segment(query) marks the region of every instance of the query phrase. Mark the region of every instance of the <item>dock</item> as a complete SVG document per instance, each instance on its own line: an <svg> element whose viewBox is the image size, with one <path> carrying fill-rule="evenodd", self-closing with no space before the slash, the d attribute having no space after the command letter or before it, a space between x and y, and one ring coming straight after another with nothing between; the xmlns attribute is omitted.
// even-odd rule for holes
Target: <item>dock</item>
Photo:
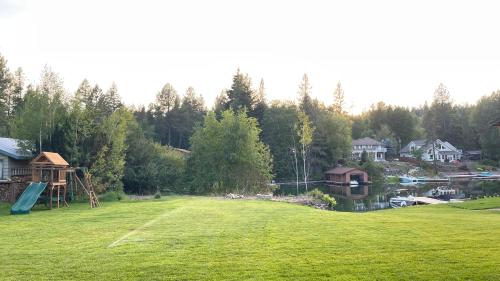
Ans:
<svg viewBox="0 0 500 281"><path fill-rule="evenodd" d="M413 197L415 203L416 202L418 204L445 204L449 202L447 201L441 200L427 197Z"/></svg>

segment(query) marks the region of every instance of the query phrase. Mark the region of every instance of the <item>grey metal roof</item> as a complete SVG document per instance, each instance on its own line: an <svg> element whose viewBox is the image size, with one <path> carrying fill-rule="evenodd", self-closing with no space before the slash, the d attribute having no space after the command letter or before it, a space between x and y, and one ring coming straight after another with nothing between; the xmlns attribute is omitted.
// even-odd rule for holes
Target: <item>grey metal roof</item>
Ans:
<svg viewBox="0 0 500 281"><path fill-rule="evenodd" d="M424 139L421 139L417 140L413 140L409 142L406 146L402 148L400 152L404 153L409 152L411 152L410 145L413 142L417 147L421 147L425 145L427 141Z"/></svg>
<svg viewBox="0 0 500 281"><path fill-rule="evenodd" d="M417 139L419 140L414 140L412 141L416 144L414 145L421 146L422 146L426 144L427 142L427 140L423 139Z"/></svg>
<svg viewBox="0 0 500 281"><path fill-rule="evenodd" d="M458 151L435 151L439 154L445 155L449 155L460 154L460 152Z"/></svg>
<svg viewBox="0 0 500 281"><path fill-rule="evenodd" d="M378 145L382 146L383 144L380 142L374 139L367 137L359 139L353 140L352 141L352 145L373 145L378 146Z"/></svg>
<svg viewBox="0 0 500 281"><path fill-rule="evenodd" d="M29 152L21 150L20 146L19 145L20 140L9 138L1 138L0 136L0 154L2 154L15 159L19 160L32 158L32 154Z"/></svg>

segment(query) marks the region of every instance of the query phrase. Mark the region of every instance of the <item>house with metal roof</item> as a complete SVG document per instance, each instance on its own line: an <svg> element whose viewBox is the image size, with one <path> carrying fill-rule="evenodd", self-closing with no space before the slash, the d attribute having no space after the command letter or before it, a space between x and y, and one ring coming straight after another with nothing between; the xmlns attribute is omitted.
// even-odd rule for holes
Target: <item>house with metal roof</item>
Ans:
<svg viewBox="0 0 500 281"><path fill-rule="evenodd" d="M32 153L21 148L21 140L14 139L10 138L0 138L0 181L8 181L14 176L23 176L29 173L29 161L32 157Z"/></svg>
<svg viewBox="0 0 500 281"><path fill-rule="evenodd" d="M364 150L368 153L368 157L375 161L385 161L385 156L387 149L383 143L374 139L367 137L358 139L352 141L352 157L355 161L361 159L361 156Z"/></svg>
<svg viewBox="0 0 500 281"><path fill-rule="evenodd" d="M461 149L458 149L449 142L438 139L434 142L425 140L413 140L400 150L400 157L415 158L417 150L421 155L422 160L427 161L432 161L436 160L442 162L457 160L461 160L463 153Z"/></svg>

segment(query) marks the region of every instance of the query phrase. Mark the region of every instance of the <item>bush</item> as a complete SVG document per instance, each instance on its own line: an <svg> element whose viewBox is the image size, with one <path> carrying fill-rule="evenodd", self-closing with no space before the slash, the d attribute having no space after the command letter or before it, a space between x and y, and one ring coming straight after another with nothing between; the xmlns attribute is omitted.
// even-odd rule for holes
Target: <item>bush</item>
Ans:
<svg viewBox="0 0 500 281"><path fill-rule="evenodd" d="M156 199L160 199L161 197L161 193L159 188L157 188L157 190L155 194L154 195L155 200Z"/></svg>
<svg viewBox="0 0 500 281"><path fill-rule="evenodd" d="M316 188L306 194L312 197L312 198L320 201L323 203L327 204L330 209L333 209L336 205L337 203L335 199L329 195L328 194L324 194L323 192Z"/></svg>
<svg viewBox="0 0 500 281"><path fill-rule="evenodd" d="M307 195L308 195L316 199L319 199L325 194L317 188L314 188L314 189L308 192Z"/></svg>
<svg viewBox="0 0 500 281"><path fill-rule="evenodd" d="M120 201L128 199L128 197L124 192L120 191L110 191L103 194L99 195L99 201L105 202Z"/></svg>
<svg viewBox="0 0 500 281"><path fill-rule="evenodd" d="M495 168L499 165L499 162L489 159L482 159L480 163L483 168L485 169L489 169L493 170Z"/></svg>
<svg viewBox="0 0 500 281"><path fill-rule="evenodd" d="M327 203L330 208L334 208L335 207L337 203L335 199L336 198L334 198L327 194L324 194L322 197L322 201L326 203Z"/></svg>
<svg viewBox="0 0 500 281"><path fill-rule="evenodd" d="M465 165L461 165L458 169L462 171L468 171L469 170L467 166Z"/></svg>

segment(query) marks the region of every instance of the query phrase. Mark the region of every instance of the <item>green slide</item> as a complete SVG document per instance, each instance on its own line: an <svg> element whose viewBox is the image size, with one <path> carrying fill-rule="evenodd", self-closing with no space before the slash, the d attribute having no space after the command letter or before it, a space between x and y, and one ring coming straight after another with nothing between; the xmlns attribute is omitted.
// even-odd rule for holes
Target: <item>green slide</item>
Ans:
<svg viewBox="0 0 500 281"><path fill-rule="evenodd" d="M36 202L42 192L43 192L47 185L47 183L42 182L36 183L32 182L24 191L16 203L12 206L11 211L11 215L20 214L28 214Z"/></svg>

